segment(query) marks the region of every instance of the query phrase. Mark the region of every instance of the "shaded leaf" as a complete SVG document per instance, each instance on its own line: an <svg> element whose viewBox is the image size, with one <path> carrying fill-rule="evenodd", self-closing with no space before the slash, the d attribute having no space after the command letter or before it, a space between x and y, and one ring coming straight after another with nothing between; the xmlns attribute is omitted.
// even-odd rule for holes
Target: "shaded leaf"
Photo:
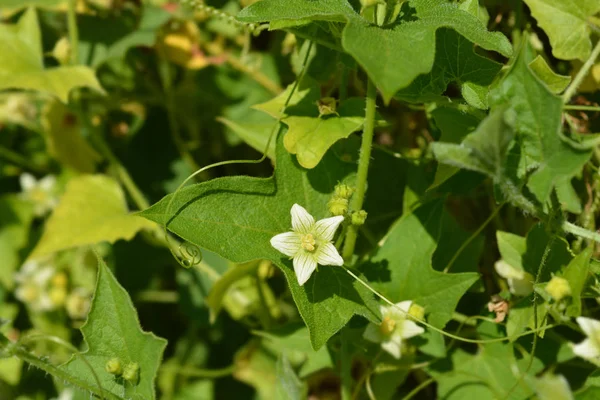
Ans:
<svg viewBox="0 0 600 400"><path fill-rule="evenodd" d="M415 9L414 20L397 23L391 27L377 27L360 18L351 18L343 32L342 42L344 49L354 57L381 91L386 103L400 89L407 87L418 75L429 73L433 68L436 49L436 31L440 28L451 28L468 40L487 50L495 51L507 57L511 55L513 49L505 36L498 32L490 33L479 19L455 5L442 0L413 0L407 4Z"/></svg>
<svg viewBox="0 0 600 400"><path fill-rule="evenodd" d="M435 58L432 70L428 73L418 77L407 87L399 91L395 97L406 101L418 103L435 101L440 99L442 94L450 83L455 83L460 86L462 95L469 104L477 108L484 109L488 107L487 97L488 91L487 86L491 84L495 76L500 70L502 65L481 56L474 52L473 44L453 30L442 28L437 31L435 48L436 48Z"/></svg>
<svg viewBox="0 0 600 400"><path fill-rule="evenodd" d="M437 142L432 144L432 150L437 160L442 163L482 173L498 180L503 178L505 170L505 161L509 146L513 136L512 131L505 121L504 109L496 108L481 123L474 132L468 135L460 145L454 144Z"/></svg>

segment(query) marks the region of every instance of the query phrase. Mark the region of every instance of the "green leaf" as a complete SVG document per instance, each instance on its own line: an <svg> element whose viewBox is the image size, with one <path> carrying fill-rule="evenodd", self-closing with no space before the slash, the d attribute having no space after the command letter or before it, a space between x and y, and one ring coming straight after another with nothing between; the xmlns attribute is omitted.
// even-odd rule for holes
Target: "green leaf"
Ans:
<svg viewBox="0 0 600 400"><path fill-rule="evenodd" d="M139 214L162 225L169 222L168 229L190 242L214 252L234 262L239 263L257 259L268 259L277 265L284 273L300 314L308 327L313 347L318 350L329 338L343 327L354 314L361 315L376 322L379 317L378 305L371 293L347 274L343 268L321 266L303 287L299 286L290 260L271 247L269 240L275 235L289 230L291 225L290 210L294 203L302 204L317 220L327 216L327 203L336 183L345 180L355 167L340 160L333 152L329 152L317 167L307 171L300 167L283 147L283 133L278 136L275 176L267 179L239 176L216 179L205 183L186 187L177 193L169 209L172 194Z"/></svg>
<svg viewBox="0 0 600 400"><path fill-rule="evenodd" d="M281 120L289 127L284 140L284 145L289 152L297 155L298 163L305 168L314 168L320 161L329 148L338 140L349 137L354 132L361 129L364 121L364 99L351 98L341 104L337 111L339 115L333 115L321 117L301 116L289 116Z"/></svg>
<svg viewBox="0 0 600 400"><path fill-rule="evenodd" d="M45 69L43 63L43 51L41 45L41 34L36 13L33 8L29 8L15 25L0 24L0 53L4 59L0 67L0 89L29 89L48 93L57 97L64 103L68 102L69 93L73 89L79 87L88 87L103 92L93 70L84 66L64 66Z"/></svg>
<svg viewBox="0 0 600 400"><path fill-rule="evenodd" d="M530 68L535 74L548 88L553 94L558 94L565 90L571 80L571 77L557 74L550 67L542 56L538 55L535 59L528 64Z"/></svg>
<svg viewBox="0 0 600 400"><path fill-rule="evenodd" d="M74 247L88 245L106 241L113 243L120 239L129 240L141 229L154 227L152 224L140 217L128 214L125 198L119 184L107 176L99 175L83 175L70 180L62 197L59 204L53 212L45 225L44 233L32 253L31 257L37 257Z"/></svg>
<svg viewBox="0 0 600 400"><path fill-rule="evenodd" d="M581 294L584 288L585 283L588 277L590 260L592 255L592 247L588 247L571 261L565 269L563 274L563 278L567 279L571 288L571 303L567 308L566 314L573 317L577 317L581 315L582 308L581 299Z"/></svg>
<svg viewBox="0 0 600 400"><path fill-rule="evenodd" d="M519 383L518 378L525 373L533 374L544 367L539 360L535 360L532 369L528 371L529 356L518 361L515 359L513 346L509 344L492 343L480 346L476 354L471 354L461 349L457 350L451 357L451 362L438 363L428 371L435 377L438 384L437 396L446 400L458 400L467 399L490 400L502 399L517 400L525 400L534 395L533 389L524 382Z"/></svg>
<svg viewBox="0 0 600 400"><path fill-rule="evenodd" d="M355 17L350 19L343 32L342 41L344 49L355 58L380 90L386 102L400 89L407 87L418 75L428 73L433 69L436 50L436 31L440 28L451 28L471 42L487 50L495 51L507 57L512 53L511 43L500 32L490 33L479 19L468 12L462 10L455 4L440 0L413 0L407 4L415 9L414 20L397 23L390 27L381 27L370 24L362 18Z"/></svg>
<svg viewBox="0 0 600 400"><path fill-rule="evenodd" d="M313 350L311 345L309 331L305 326L289 325L279 329L266 332L264 331L252 331L256 335L262 337L269 341L279 352L288 354L293 353L301 353L303 357L302 366L299 372L300 377L305 377L312 373L325 368L334 368L334 363L326 346L322 347L317 351Z"/></svg>
<svg viewBox="0 0 600 400"><path fill-rule="evenodd" d="M245 8L237 14L237 19L244 22L255 23L273 21L292 20L304 23L314 20L345 22L347 17L356 15L351 5L345 0L321 0L317 1L311 0L261 0Z"/></svg>
<svg viewBox="0 0 600 400"><path fill-rule="evenodd" d="M523 269L522 258L527 249L527 238L507 232L497 231L496 235L499 251L502 259L512 266L519 269Z"/></svg>
<svg viewBox="0 0 600 400"><path fill-rule="evenodd" d="M588 18L600 11L600 1L596 0L565 1L561 0L525 0L534 18L549 37L553 55L557 58L568 60L577 59L584 61L589 57L591 50L591 43L590 36L591 30Z"/></svg>
<svg viewBox="0 0 600 400"><path fill-rule="evenodd" d="M217 117L217 120L222 123L238 135L243 141L256 150L262 153L265 149L270 135L273 130L274 122L273 121L252 123L242 123L234 121L221 117ZM267 152L268 159L274 160L275 152L275 140L272 139Z"/></svg>
<svg viewBox="0 0 600 400"><path fill-rule="evenodd" d="M474 132L468 135L460 145L456 144L435 142L430 146L438 162L482 173L499 180L503 178L505 171L504 166L507 152L513 136L511 129L506 123L504 109L496 108L481 123Z"/></svg>
<svg viewBox="0 0 600 400"><path fill-rule="evenodd" d="M392 227L372 259L361 267L362 272L370 278L370 271L379 270L378 281L371 279L373 287L393 302L411 300L425 308L427 319L432 325L441 328L450 320L459 300L466 291L478 278L477 273L465 273L447 274L433 270L431 266L432 258L440 232L443 208L443 201L436 201L419 207L416 211L400 218Z"/></svg>
<svg viewBox="0 0 600 400"><path fill-rule="evenodd" d="M44 128L43 132L45 136L49 153L64 165L83 173L94 173L96 164L101 160L100 155L88 144L81 134L82 130L80 125L76 117L64 104L57 101L50 101L43 110L43 115L41 123Z"/></svg>
<svg viewBox="0 0 600 400"><path fill-rule="evenodd" d="M23 249L27 243L29 234L30 225L33 219L33 206L13 195L5 195L0 197L0 254L2 254L2 268L0 268L0 283L10 290L14 285L14 279L13 275L20 263L19 251Z"/></svg>
<svg viewBox="0 0 600 400"><path fill-rule="evenodd" d="M541 204L545 204L555 186L569 180L581 171L582 166L588 161L591 152L582 150L577 150L563 141L560 136L562 125L562 100L551 92L537 77L528 65L534 60L535 56L528 40L523 40L523 45L511 69L492 93L495 104L501 104L509 107L509 111L514 114L511 124L515 130L522 147L519 165L519 176L524 178L531 171L527 186Z"/></svg>
<svg viewBox="0 0 600 400"><path fill-rule="evenodd" d="M416 103L432 102L441 99L449 83L455 83L460 85L462 95L469 104L476 108L485 109L489 106L487 101L488 87L500 70L502 65L481 56L474 52L473 44L453 30L442 28L436 32L435 58L432 70L428 73L418 77L407 87L399 91L395 97L405 101Z"/></svg>
<svg viewBox="0 0 600 400"><path fill-rule="evenodd" d="M118 396L135 399L155 399L154 381L167 341L149 333L145 332L141 329L135 309L125 289L119 284L102 259L99 258L98 276L96 289L88 319L81 330L88 349L83 355L88 363L92 366L104 390ZM135 383L125 382L104 370L106 363L113 358L118 358L124 368L130 363L139 363L139 380ZM75 356L68 363L61 367L73 376L85 382L91 386L96 386L96 381L87 365L80 357Z"/></svg>
<svg viewBox="0 0 600 400"><path fill-rule="evenodd" d="M277 386L276 385L277 398L283 400L301 400L306 398L306 393L307 391L306 384L301 381L300 380L293 369L287 357L283 354L278 358L276 366Z"/></svg>
<svg viewBox="0 0 600 400"><path fill-rule="evenodd" d="M467 135L475 130L481 121L481 119L471 114L459 110L455 108L445 107L439 107L430 112L435 124L441 132L439 142L459 144ZM437 187L445 182L457 173L460 169L454 166L446 164L438 164L434 181L429 189Z"/></svg>

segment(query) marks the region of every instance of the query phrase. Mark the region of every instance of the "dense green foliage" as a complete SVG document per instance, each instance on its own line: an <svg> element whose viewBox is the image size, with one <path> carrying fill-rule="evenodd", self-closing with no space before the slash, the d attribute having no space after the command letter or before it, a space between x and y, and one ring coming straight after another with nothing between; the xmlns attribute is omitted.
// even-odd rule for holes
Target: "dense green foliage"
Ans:
<svg viewBox="0 0 600 400"><path fill-rule="evenodd" d="M600 84L600 0L563 1L559 0L180 0L0 0L0 399L323 399L505 399L580 400L600 398L600 270L597 226L600 202L599 94Z"/></svg>

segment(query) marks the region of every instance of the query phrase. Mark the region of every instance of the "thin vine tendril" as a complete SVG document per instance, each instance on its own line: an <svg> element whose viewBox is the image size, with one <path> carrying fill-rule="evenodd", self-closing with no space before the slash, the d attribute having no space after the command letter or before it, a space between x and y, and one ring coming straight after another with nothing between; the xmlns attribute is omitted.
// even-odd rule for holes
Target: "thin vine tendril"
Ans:
<svg viewBox="0 0 600 400"><path fill-rule="evenodd" d="M427 327L428 328L454 340L469 343L483 344L490 343L509 341L545 330L553 328L558 325L550 324L522 333L522 334L493 339L472 339L461 337L451 333L449 333L409 314L377 291L346 267L342 267L346 272L370 291L386 303L403 313L407 317Z"/></svg>
<svg viewBox="0 0 600 400"><path fill-rule="evenodd" d="M210 169L221 166L236 164L258 164L263 162L267 157L270 146L273 139L280 131L282 117L279 117L272 129L261 157L255 160L230 160L214 163L201 168L189 176L180 184L171 197L167 206L167 215L171 215L172 206L177 195L182 188L192 179L198 175ZM201 263L203 258L201 249L198 245L188 242L179 245L177 249L178 254L174 251L169 238L168 229L169 223L175 219L176 215L174 215L166 221L163 226L165 233L165 239L168 245L170 252L180 265L185 268L190 268ZM294 83L290 92L287 97L281 110L281 115L285 111L304 76L306 71L309 57L314 43L311 41L303 61L301 73Z"/></svg>

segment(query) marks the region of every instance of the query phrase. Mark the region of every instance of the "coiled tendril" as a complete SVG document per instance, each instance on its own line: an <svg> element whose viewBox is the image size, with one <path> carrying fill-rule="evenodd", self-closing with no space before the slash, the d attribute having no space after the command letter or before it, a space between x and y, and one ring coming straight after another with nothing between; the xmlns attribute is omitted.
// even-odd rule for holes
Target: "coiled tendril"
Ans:
<svg viewBox="0 0 600 400"><path fill-rule="evenodd" d="M179 255L178 260L181 265L186 268L190 268L193 266L200 264L203 258L201 249L196 245L189 242L184 242L178 246L178 251Z"/></svg>

